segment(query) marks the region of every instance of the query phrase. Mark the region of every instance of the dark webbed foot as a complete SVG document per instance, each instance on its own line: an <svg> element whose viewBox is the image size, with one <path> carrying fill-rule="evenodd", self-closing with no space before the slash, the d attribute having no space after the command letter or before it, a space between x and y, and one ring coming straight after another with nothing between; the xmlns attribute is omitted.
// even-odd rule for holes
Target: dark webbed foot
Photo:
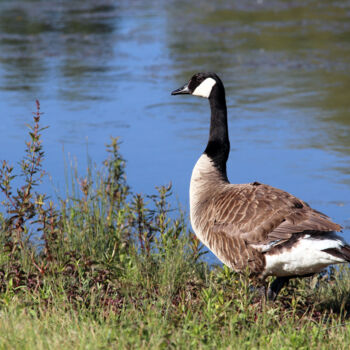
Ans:
<svg viewBox="0 0 350 350"><path fill-rule="evenodd" d="M267 292L267 300L271 301L275 301L279 293L284 286L288 284L289 280L293 277L277 277L270 285Z"/></svg>

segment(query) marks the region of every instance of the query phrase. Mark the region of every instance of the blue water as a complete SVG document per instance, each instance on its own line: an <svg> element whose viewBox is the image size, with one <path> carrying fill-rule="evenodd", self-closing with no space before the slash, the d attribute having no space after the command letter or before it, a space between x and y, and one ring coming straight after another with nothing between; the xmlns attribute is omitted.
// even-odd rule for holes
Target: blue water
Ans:
<svg viewBox="0 0 350 350"><path fill-rule="evenodd" d="M127 178L134 192L151 194L156 186L173 182L174 206L180 204L187 209L189 180L193 166L206 145L209 123L209 108L206 100L188 96L170 96L170 92L187 81L194 72L209 70L216 71L223 79L227 91L231 152L228 167L229 180L234 183L258 181L287 190L330 216L345 228L344 235L350 240L350 103L348 96L350 84L350 39L349 2L331 2L321 5L313 1L286 3L280 0L272 3L227 1L212 2L204 1L201 5L182 2L101 1L96 6L94 1L47 2L43 1L1 1L0 6L0 135L0 158L16 163L23 154L26 124L31 122L36 97L40 100L43 113L42 123L50 128L44 132L45 166L52 178L51 183L44 183L45 191L54 195L54 188L64 191L65 185L64 170L65 158L76 159L78 169L83 177L87 164L87 154L98 166L106 157L105 146L111 136L119 136L122 142L121 151L127 162Z"/></svg>

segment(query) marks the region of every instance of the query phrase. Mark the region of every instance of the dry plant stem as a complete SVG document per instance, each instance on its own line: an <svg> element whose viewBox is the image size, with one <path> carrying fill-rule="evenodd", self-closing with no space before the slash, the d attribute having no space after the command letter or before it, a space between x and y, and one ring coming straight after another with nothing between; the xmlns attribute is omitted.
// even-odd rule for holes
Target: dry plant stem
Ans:
<svg viewBox="0 0 350 350"><path fill-rule="evenodd" d="M21 173L18 175L12 175L13 168L8 166L4 160L2 169L0 173L1 183L0 189L7 199L2 203L6 206L9 217L7 222L8 226L8 230L7 243L11 249L11 256L13 257L19 248L22 252L26 247L25 242L30 238L30 234L26 233L25 226L29 220L34 218L36 214L35 205L36 207L36 199L32 192L33 188L40 183L45 173L42 168L43 153L40 131L44 129L39 126L41 114L39 101L36 101L36 111L33 115L34 123L33 127L29 126L30 132L29 131L30 139L26 144L25 156L21 162ZM17 189L15 194L12 193L10 182L16 177L20 177L24 179L24 185Z"/></svg>

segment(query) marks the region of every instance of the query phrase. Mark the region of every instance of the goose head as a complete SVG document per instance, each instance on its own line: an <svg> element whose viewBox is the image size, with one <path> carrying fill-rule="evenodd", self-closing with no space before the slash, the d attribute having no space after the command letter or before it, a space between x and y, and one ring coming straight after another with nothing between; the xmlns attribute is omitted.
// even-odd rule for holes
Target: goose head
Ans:
<svg viewBox="0 0 350 350"><path fill-rule="evenodd" d="M218 89L223 89L223 85L219 77L215 73L209 72L203 73L197 73L192 76L188 83L181 87L175 90L171 93L172 95L187 94L198 96L210 99L214 91Z"/></svg>
<svg viewBox="0 0 350 350"><path fill-rule="evenodd" d="M220 179L228 182L226 171L226 162L228 158L230 147L228 131L227 114L227 110L224 85L218 76L212 72L205 73L198 73L192 76L188 83L172 92L172 95L186 94L208 98L211 112L209 138L207 146L204 152L205 156L209 157L218 171Z"/></svg>

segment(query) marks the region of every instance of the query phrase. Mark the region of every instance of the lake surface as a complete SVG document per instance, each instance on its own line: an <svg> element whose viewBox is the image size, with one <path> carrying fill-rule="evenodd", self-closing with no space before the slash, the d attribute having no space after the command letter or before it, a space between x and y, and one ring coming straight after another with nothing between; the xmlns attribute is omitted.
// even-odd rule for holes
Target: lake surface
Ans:
<svg viewBox="0 0 350 350"><path fill-rule="evenodd" d="M82 176L87 166L87 153L98 165L106 158L105 145L113 135L122 139L121 151L127 162L127 177L134 192L154 193L154 187L172 181L174 192L182 206L187 209L189 181L193 165L205 147L209 129L209 108L206 100L188 96L170 96L170 92L183 84L197 71L215 71L222 79L226 87L231 145L228 173L231 183L259 181L284 189L301 198L317 209L326 213L345 228L344 234L350 241L350 1L203 1L199 2L169 1L24 1L0 1L0 150L0 158L16 163L23 154L26 124L31 122L36 97L40 100L44 114L42 124L51 126L44 133L45 167L51 175L54 187L65 188L64 167L66 155L76 159ZM47 192L52 192L52 185L45 184Z"/></svg>

